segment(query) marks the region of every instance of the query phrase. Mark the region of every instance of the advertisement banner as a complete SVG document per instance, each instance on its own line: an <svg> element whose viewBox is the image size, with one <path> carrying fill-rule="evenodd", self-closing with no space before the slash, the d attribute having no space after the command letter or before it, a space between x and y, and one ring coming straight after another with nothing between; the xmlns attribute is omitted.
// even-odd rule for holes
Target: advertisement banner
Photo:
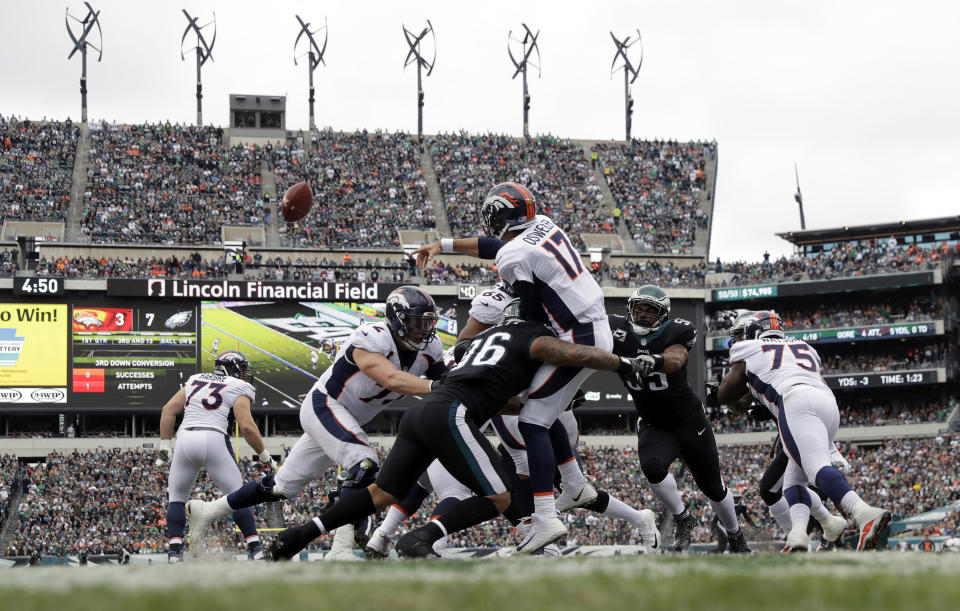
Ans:
<svg viewBox="0 0 960 611"><path fill-rule="evenodd" d="M254 301L311 301L368 302L383 301L390 292L402 285L383 283L316 282L294 282L255 280L207 280L158 278L142 279L109 278L107 282L107 292L110 296L184 299Z"/></svg>
<svg viewBox="0 0 960 611"><path fill-rule="evenodd" d="M11 303L0 303L0 403L61 403L66 401L67 363L67 329L68 319L67 306L63 304L36 304L15 302Z"/></svg>

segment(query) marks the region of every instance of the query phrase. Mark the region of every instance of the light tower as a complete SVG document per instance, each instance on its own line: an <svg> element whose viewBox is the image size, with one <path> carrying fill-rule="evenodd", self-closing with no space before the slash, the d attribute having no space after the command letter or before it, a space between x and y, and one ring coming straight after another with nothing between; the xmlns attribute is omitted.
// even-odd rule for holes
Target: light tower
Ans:
<svg viewBox="0 0 960 611"><path fill-rule="evenodd" d="M416 36L403 25L404 36L409 48L404 64L404 68L413 63L417 63L417 98L418 120L418 140L422 140L423 132L423 118L424 94L422 85L423 69L427 69L426 77L431 75L435 65L437 48L434 30L429 19L425 21L428 25ZM423 41L428 34L431 36L433 50L432 59L426 60L422 46Z"/></svg>
<svg viewBox="0 0 960 611"><path fill-rule="evenodd" d="M625 37L622 41L617 39L613 32L609 32L616 47L616 53L611 66L611 78L616 71L622 69L624 77L625 107L625 138L628 142L631 138L632 117L634 101L632 97L630 87L638 76L643 60L643 46L639 30L636 30L636 40L631 41L631 36ZM627 49L638 42L640 46L640 56L639 61L635 67L627 56ZM617 60L622 58L622 64L617 68Z"/></svg>
<svg viewBox="0 0 960 611"><path fill-rule="evenodd" d="M531 97L528 92L527 75L529 64L538 70L537 77L541 77L540 60L540 53L537 41L539 30L534 34L527 25L523 22L524 34L522 39L512 37L512 30L508 32L508 54L515 68L512 78L516 78L517 74L522 74L523 88L523 136L529 140L529 114ZM519 60L514 54L511 43L520 47ZM536 52L536 64L531 59L531 55Z"/></svg>
<svg viewBox="0 0 960 611"><path fill-rule="evenodd" d="M314 112L315 92L313 77L314 70L322 63L325 65L324 56L328 40L328 31L326 17L324 26L311 32L309 28L310 22L304 22L299 15L295 16L301 27L294 44L294 64L297 65L297 57L296 49L302 37L306 36L308 41L309 49L306 54L309 58L308 64L309 86L309 125L311 132L316 129ZM322 49L316 42L314 35L321 30L324 31L324 43Z"/></svg>
<svg viewBox="0 0 960 611"><path fill-rule="evenodd" d="M183 13L189 22L181 38L181 59L185 61L185 53L183 47L184 42L189 33L194 32L197 38L197 42L194 48L196 55L196 88L197 110L197 125L202 126L202 92L201 69L208 59L212 59L212 50L214 46L217 34L215 13L212 21L202 26L197 25L197 18L192 18L184 8ZM204 37L202 30L213 25L213 35L209 45Z"/></svg>
<svg viewBox="0 0 960 611"><path fill-rule="evenodd" d="M98 52L97 62L102 60L102 31L99 21L99 12L93 9L89 2L85 2L88 12L82 20L70 15L67 9L65 20L67 31L75 46L68 56L70 60L79 50L82 58L82 72L80 84L81 100L81 119L85 124L87 120L87 89L86 85L87 69L87 47L91 48ZM87 39L94 26L98 29L100 47L95 46ZM71 27L71 19L83 26L79 36L75 35Z"/></svg>

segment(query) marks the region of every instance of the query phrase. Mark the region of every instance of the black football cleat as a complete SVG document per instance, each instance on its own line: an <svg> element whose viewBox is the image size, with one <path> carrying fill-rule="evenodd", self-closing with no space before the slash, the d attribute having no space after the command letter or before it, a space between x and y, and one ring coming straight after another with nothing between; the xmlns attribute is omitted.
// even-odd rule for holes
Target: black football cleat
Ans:
<svg viewBox="0 0 960 611"><path fill-rule="evenodd" d="M275 561L290 560L306 547L316 536L318 529L312 522L288 528L280 532L277 536L270 544L268 548L270 560Z"/></svg>
<svg viewBox="0 0 960 611"><path fill-rule="evenodd" d="M751 553L751 552L741 528L737 533L728 535L728 540L731 553Z"/></svg>
<svg viewBox="0 0 960 611"><path fill-rule="evenodd" d="M425 532L422 527L408 532L400 537L395 547L398 555L403 558L438 558L442 557L432 548L435 541L431 539L429 534Z"/></svg>
<svg viewBox="0 0 960 611"><path fill-rule="evenodd" d="M686 509L682 515L675 518L675 526L674 551L681 552L688 550L691 544L691 540L692 532L696 525L696 520Z"/></svg>

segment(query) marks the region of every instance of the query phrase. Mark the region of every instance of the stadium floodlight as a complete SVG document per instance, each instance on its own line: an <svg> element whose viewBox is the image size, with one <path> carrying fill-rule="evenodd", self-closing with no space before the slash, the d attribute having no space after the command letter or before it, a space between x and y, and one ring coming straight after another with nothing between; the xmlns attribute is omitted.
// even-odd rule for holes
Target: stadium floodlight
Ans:
<svg viewBox="0 0 960 611"><path fill-rule="evenodd" d="M188 21L181 40L181 59L185 61L185 54L183 46L185 39L191 32L195 33L197 40L194 48L196 55L196 72L197 126L202 125L202 93L201 68L206 61L212 59L212 50L214 46L217 32L215 12L212 21L202 26L198 26L197 22L198 18L192 18L184 8L182 11ZM213 25L213 35L208 45L201 30Z"/></svg>
<svg viewBox="0 0 960 611"><path fill-rule="evenodd" d="M539 29L535 34L525 23L521 23L525 33L522 39L512 37L512 29L508 33L508 54L515 68L512 78L516 78L519 73L523 75L523 136L529 140L529 113L531 97L528 92L527 75L529 64L538 70L537 77L541 77L540 54L537 39L540 33ZM519 60L514 54L512 46L519 46L518 52ZM531 59L534 52L536 52L536 63Z"/></svg>
<svg viewBox="0 0 960 611"><path fill-rule="evenodd" d="M316 129L314 112L315 92L313 77L313 72L322 62L325 66L324 56L328 41L328 29L326 17L324 21L324 27L311 31L309 22L304 22L299 15L295 16L301 27L294 44L294 64L297 65L297 45L305 35L309 45L309 51L299 56L307 55L309 59L308 64L309 86L309 127L312 132ZM324 39L322 48L317 43L313 34L324 31Z"/></svg>
<svg viewBox="0 0 960 611"><path fill-rule="evenodd" d="M79 51L82 58L82 74L80 83L81 101L81 119L84 124L87 120L87 89L86 85L87 71L87 47L94 49L98 54L97 62L102 61L102 31L99 20L99 12L93 9L89 2L85 2L88 12L82 20L70 15L68 7L66 11L65 21L68 34L75 45L68 56L68 60ZM93 44L87 39L95 25L99 39L99 47ZM79 36L75 35L71 25L71 19L80 24L82 28Z"/></svg>
<svg viewBox="0 0 960 611"><path fill-rule="evenodd" d="M418 120L418 140L422 140L423 132L423 118L424 96L422 84L423 68L427 69L426 77L431 75L435 65L437 51L435 34L431 21L426 19L427 26L416 35L403 25L403 33L409 48L403 68L413 63L417 63L417 98ZM432 44L432 59L427 60L423 51L423 41L429 33Z"/></svg>
<svg viewBox="0 0 960 611"><path fill-rule="evenodd" d="M632 118L634 101L631 94L631 85L637 79L643 60L643 47L642 40L639 30L636 30L636 39L631 41L631 36L627 36L619 41L611 30L610 34L616 47L616 53L611 66L611 79L616 71L622 70L624 75L625 109L625 140L630 142L631 136ZM627 50L638 42L640 47L640 58L635 67L627 55ZM621 64L617 66L618 60L622 60Z"/></svg>

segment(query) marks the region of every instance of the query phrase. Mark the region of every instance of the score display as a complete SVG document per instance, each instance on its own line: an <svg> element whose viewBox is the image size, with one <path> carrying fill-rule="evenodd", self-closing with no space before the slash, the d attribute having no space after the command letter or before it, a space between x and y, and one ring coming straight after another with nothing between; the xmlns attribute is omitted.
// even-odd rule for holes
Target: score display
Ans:
<svg viewBox="0 0 960 611"><path fill-rule="evenodd" d="M823 343L848 342L922 336L930 336L942 334L942 322L940 326L937 321L923 321L897 324L877 325L862 327L853 327L818 329L799 331L786 331L785 335L789 339L798 339L812 344ZM724 336L712 336L712 350L726 350L728 337Z"/></svg>
<svg viewBox="0 0 960 611"><path fill-rule="evenodd" d="M198 320L196 304L157 304L116 307L112 304L93 303L86 305L74 303L71 314L72 377L69 383L70 403L78 407L114 408L162 406L198 367Z"/></svg>

